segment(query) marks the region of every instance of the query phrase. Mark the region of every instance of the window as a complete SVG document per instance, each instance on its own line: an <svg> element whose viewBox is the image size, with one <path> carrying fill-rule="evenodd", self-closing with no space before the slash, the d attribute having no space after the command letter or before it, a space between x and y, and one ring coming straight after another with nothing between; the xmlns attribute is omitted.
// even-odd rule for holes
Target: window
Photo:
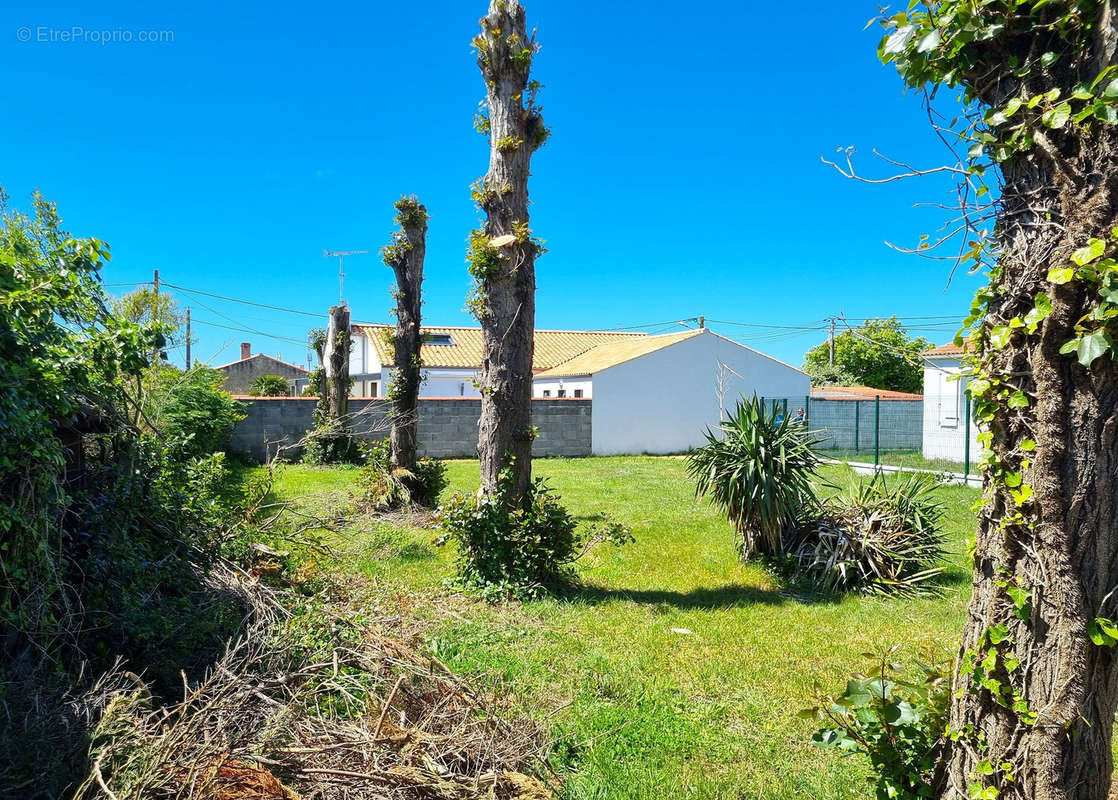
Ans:
<svg viewBox="0 0 1118 800"><path fill-rule="evenodd" d="M581 389L574 389L573 394L574 398L582 398L583 396L583 390Z"/></svg>
<svg viewBox="0 0 1118 800"><path fill-rule="evenodd" d="M557 392L557 397L560 398L565 398L566 396L566 390L564 389L558 389Z"/></svg>
<svg viewBox="0 0 1118 800"><path fill-rule="evenodd" d="M379 382L375 381L371 381L369 384L369 395L367 396L374 398L378 397L379 386Z"/></svg>
<svg viewBox="0 0 1118 800"><path fill-rule="evenodd" d="M424 343L432 345L447 346L453 345L453 341L451 335L446 333L427 333L423 339Z"/></svg>
<svg viewBox="0 0 1118 800"><path fill-rule="evenodd" d="M542 396L548 399L551 395L551 390L546 389L542 391Z"/></svg>

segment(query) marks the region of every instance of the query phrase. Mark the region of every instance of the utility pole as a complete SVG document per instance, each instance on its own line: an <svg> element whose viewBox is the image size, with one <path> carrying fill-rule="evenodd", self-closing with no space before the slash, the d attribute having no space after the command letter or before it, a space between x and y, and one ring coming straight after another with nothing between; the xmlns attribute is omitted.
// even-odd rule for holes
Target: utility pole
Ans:
<svg viewBox="0 0 1118 800"><path fill-rule="evenodd" d="M829 364L832 368L835 363L835 335L836 319L832 316L830 319L829 346Z"/></svg>
<svg viewBox="0 0 1118 800"><path fill-rule="evenodd" d="M159 270L155 269L153 272L153 279L154 295L152 311L152 318L154 322L159 322L159 307L160 281Z"/></svg>
<svg viewBox="0 0 1118 800"><path fill-rule="evenodd" d="M333 251L324 249L323 253L324 257L338 257L339 261L339 303L344 306L344 296L343 287L344 279L343 262L345 256L363 254L368 254L370 251L362 250L338 251Z"/></svg>
<svg viewBox="0 0 1118 800"><path fill-rule="evenodd" d="M186 312L185 325L186 331L185 354L185 363L187 372L191 369L191 310L188 306Z"/></svg>

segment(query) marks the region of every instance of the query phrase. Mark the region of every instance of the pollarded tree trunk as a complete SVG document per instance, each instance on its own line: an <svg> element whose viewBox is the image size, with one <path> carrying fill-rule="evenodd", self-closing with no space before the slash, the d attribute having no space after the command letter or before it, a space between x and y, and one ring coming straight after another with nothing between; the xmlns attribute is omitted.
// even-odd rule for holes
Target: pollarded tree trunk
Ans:
<svg viewBox="0 0 1118 800"><path fill-rule="evenodd" d="M395 299L396 328L392 337L394 348L394 368L390 393L393 404L390 440L392 464L413 471L417 461L418 399L421 383L421 297L428 216L425 207L412 197L399 200L395 205L397 212L396 221L402 230L393 233L393 242L383 250L384 262L394 270L397 284Z"/></svg>
<svg viewBox="0 0 1118 800"><path fill-rule="evenodd" d="M350 328L350 311L348 306L342 305L330 308L324 358L326 412L331 431L339 436L348 432L348 403L350 383L349 368L349 358L351 341Z"/></svg>
<svg viewBox="0 0 1118 800"><path fill-rule="evenodd" d="M533 99L539 85L529 82L530 65L537 48L534 37L527 34L524 9L517 0L491 0L488 15L480 20L482 33L473 41L487 89L487 116L478 125L490 138L490 168L475 188L474 198L487 217L483 229L471 234L470 269L476 281L473 305L483 331L484 347L481 383L482 402L478 446L481 463L481 493L491 495L496 491L501 471L512 466L511 501L515 503L525 492L531 480L531 404L534 333L535 259L542 249L529 230L528 181L531 156L549 135Z"/></svg>

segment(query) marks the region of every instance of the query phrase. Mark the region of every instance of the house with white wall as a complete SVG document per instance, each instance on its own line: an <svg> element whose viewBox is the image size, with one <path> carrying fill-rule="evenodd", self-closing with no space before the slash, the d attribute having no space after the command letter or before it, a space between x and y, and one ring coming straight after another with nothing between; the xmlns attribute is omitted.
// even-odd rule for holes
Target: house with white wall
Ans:
<svg viewBox="0 0 1118 800"><path fill-rule="evenodd" d="M595 455L680 453L704 443L706 429L714 429L739 400L756 395L769 398L806 398L810 392L810 379L803 371L702 328L668 334L631 338L604 343L536 375L533 384L533 397L592 398L592 450Z"/></svg>
<svg viewBox="0 0 1118 800"><path fill-rule="evenodd" d="M969 379L969 369L964 362L965 348L949 342L924 353L924 408L922 453L925 458L963 463L967 456L969 438L969 456L972 462L977 460L980 447L977 438L979 432L972 415L968 420L966 390Z"/></svg>
<svg viewBox="0 0 1118 800"><path fill-rule="evenodd" d="M484 351L481 327L432 327L423 326L424 339L420 354L423 365L420 396L428 398L463 397L481 397L478 387ZM350 375L354 382L352 393L355 397L385 397L392 378L393 349L387 338L395 326L383 325L354 324L351 329ZM533 360L533 372L541 372L602 344L646 338L647 334L610 331L576 331L536 330Z"/></svg>

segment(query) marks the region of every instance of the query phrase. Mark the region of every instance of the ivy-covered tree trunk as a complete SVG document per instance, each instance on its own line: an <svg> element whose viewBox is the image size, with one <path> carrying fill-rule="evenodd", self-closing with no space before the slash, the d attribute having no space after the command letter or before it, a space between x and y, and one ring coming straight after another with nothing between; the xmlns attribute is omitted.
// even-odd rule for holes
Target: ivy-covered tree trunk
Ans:
<svg viewBox="0 0 1118 800"><path fill-rule="evenodd" d="M946 776L954 796L967 797L972 783L999 788L1001 798L1106 798L1111 781L1114 716L1118 703L1118 661L1113 647L1092 642L1096 618L1118 617L1118 369L1109 356L1086 366L1060 350L1076 337L1076 323L1093 308L1095 291L1089 282L1048 283L1049 271L1069 268L1072 253L1094 236L1106 242L1118 220L1118 142L1110 130L1105 134L1053 136L1063 166L1083 176L1079 181L1061 175L1057 163L1035 153L1004 163L1006 218L1001 230L1001 257L985 319L977 405L992 433L990 466L976 540L974 589L964 635L961 689L951 714L952 731L963 732L951 746ZM999 349L990 344L1016 319L1027 319L1042 292L1050 298L1051 311L1033 334L1011 327L1007 344Z"/></svg>
<svg viewBox="0 0 1118 800"><path fill-rule="evenodd" d="M332 432L340 436L348 432L348 402L350 386L349 359L351 341L350 332L350 311L348 306L341 305L330 308L326 338L324 367L325 371L325 394L327 418Z"/></svg>
<svg viewBox="0 0 1118 800"><path fill-rule="evenodd" d="M477 127L490 136L490 163L488 172L474 187L474 199L486 216L484 227L470 235L470 270L476 281L472 307L482 326L484 345L481 385L482 400L478 446L481 465L481 492L487 495L495 493L502 470L512 469L509 500L516 503L531 481L531 406L534 329L535 257L543 250L529 230L528 183L531 156L549 135L533 99L539 85L529 81L530 66L538 45L527 32L524 9L517 0L491 0L488 15L480 20L482 32L473 41L487 89L487 115L480 116Z"/></svg>
<svg viewBox="0 0 1118 800"><path fill-rule="evenodd" d="M396 279L395 305L396 325L392 338L394 347L394 367L389 395L393 403L390 439L392 464L413 471L417 461L418 399L421 383L421 297L428 216L425 207L412 197L399 199L395 205L397 212L396 221L402 230L393 233L393 241L383 251L384 263L393 269Z"/></svg>
<svg viewBox="0 0 1118 800"><path fill-rule="evenodd" d="M991 285L979 294L971 320L979 324L969 342L974 373L969 385L986 448L983 501L975 545L975 572L943 756L935 779L940 798L1028 798L1032 800L1103 800L1111 792L1113 731L1118 703L1118 631L1110 621L1118 616L1118 366L1115 362L1118 303L1118 106L1113 21L1110 5L1089 0L1001 5L954 1L887 19L883 52L915 88L938 83L963 87L972 122L970 159L958 168L971 188L987 169L1002 176L990 253Z"/></svg>

